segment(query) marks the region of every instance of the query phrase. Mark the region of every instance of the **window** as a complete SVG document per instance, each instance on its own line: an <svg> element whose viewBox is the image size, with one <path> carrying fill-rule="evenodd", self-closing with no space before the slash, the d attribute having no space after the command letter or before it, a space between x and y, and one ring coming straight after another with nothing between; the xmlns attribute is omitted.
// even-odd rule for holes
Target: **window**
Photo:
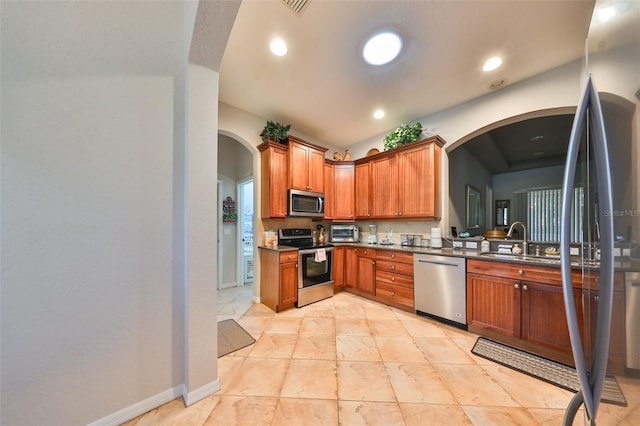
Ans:
<svg viewBox="0 0 640 426"><path fill-rule="evenodd" d="M561 188L545 189L528 191L521 195L526 195L528 235L530 241L551 242L556 242L560 241L560 226L561 214L562 192ZM571 216L572 217L571 232L571 242L581 242L581 231L583 223L584 211L584 189L578 186L574 191Z"/></svg>

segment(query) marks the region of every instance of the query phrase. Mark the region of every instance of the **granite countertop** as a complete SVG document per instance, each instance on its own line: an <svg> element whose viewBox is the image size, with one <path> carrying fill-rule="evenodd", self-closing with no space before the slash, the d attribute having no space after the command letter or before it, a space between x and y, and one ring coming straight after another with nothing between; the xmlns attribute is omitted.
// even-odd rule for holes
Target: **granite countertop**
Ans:
<svg viewBox="0 0 640 426"><path fill-rule="evenodd" d="M294 250L296 251L299 249L296 247L282 245L278 245L276 246L258 246L259 249L261 249L279 252L290 251Z"/></svg>
<svg viewBox="0 0 640 426"><path fill-rule="evenodd" d="M543 266L556 267L560 268L560 258L555 256L532 256L534 255L523 256L493 253L488 255L480 253L479 250L446 247L442 248L437 248L414 246L401 246L400 244L388 245L361 243L333 243L335 246L342 246L372 248L379 250L390 250L420 254L440 255L444 256L461 257L469 259L474 259ZM614 264L615 271L626 272L640 271L640 261L636 261L628 258L616 258ZM579 268L583 267L588 268L598 269L598 265L582 265L577 257L572 262L572 268Z"/></svg>

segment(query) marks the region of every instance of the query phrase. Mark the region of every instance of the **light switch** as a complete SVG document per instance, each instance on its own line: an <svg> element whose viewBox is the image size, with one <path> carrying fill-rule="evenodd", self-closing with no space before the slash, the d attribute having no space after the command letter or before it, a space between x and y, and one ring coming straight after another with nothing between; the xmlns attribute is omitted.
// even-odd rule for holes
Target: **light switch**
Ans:
<svg viewBox="0 0 640 426"><path fill-rule="evenodd" d="M232 233L230 228L225 228L223 232L224 235L226 236L230 236Z"/></svg>

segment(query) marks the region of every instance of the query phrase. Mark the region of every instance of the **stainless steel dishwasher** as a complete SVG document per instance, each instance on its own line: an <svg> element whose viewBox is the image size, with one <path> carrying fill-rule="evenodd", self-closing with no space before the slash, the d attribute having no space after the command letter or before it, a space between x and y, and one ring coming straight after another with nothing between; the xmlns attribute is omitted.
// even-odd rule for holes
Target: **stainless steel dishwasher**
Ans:
<svg viewBox="0 0 640 426"><path fill-rule="evenodd" d="M421 254L414 254L414 287L415 309L420 313L450 322L456 326L466 328L466 258Z"/></svg>

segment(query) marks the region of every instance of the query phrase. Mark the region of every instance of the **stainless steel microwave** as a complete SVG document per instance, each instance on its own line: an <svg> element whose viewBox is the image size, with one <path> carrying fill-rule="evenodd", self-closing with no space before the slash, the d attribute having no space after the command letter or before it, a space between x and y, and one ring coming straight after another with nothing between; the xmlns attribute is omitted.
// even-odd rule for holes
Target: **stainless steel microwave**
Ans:
<svg viewBox="0 0 640 426"><path fill-rule="evenodd" d="M325 201L324 194L320 193L291 189L288 192L288 216L307 217L324 217L325 207Z"/></svg>

